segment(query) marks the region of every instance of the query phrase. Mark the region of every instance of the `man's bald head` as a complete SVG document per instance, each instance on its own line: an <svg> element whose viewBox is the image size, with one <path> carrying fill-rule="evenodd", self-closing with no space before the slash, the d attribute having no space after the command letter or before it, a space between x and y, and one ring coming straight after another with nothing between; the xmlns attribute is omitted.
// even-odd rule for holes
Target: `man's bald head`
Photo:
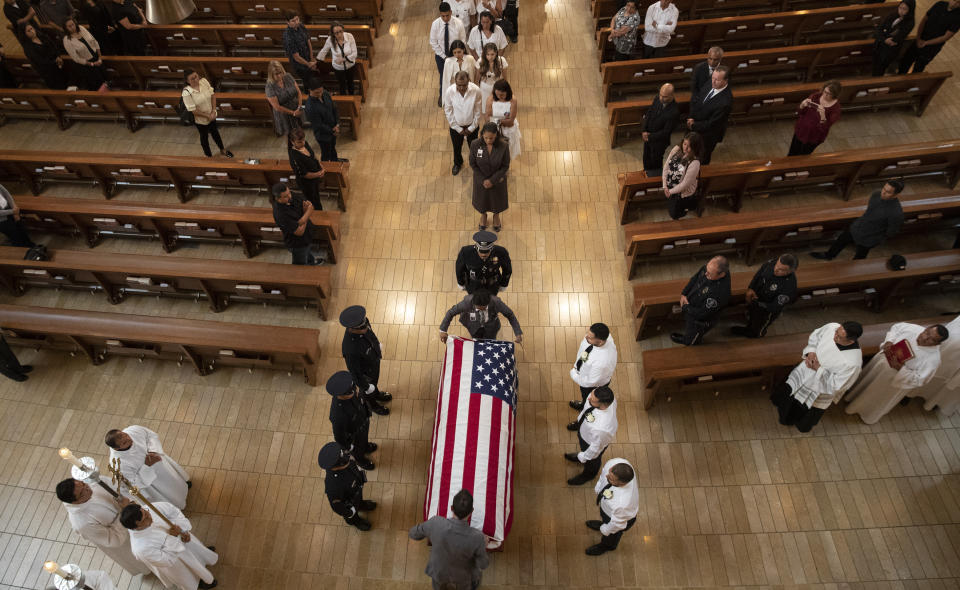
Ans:
<svg viewBox="0 0 960 590"><path fill-rule="evenodd" d="M659 98L662 104L666 104L672 101L674 97L674 87L671 83L666 83L661 86L659 93Z"/></svg>

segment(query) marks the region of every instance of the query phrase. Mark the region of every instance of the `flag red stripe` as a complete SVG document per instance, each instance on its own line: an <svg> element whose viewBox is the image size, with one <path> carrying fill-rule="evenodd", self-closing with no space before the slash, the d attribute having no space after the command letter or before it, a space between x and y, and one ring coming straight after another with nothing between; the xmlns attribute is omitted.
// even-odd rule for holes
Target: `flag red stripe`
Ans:
<svg viewBox="0 0 960 590"><path fill-rule="evenodd" d="M489 536L494 536L496 532L497 505L498 491L507 481L501 482L499 476L500 431L501 427L501 413L505 408L506 404L497 398L493 398L489 420L490 420L489 445L490 452L487 460L486 483L486 497L483 530Z"/></svg>
<svg viewBox="0 0 960 590"><path fill-rule="evenodd" d="M477 463L480 458L477 454L479 438L478 435L480 423L480 419L482 395L478 394L472 393L472 382L469 397L469 401L467 435L464 453L465 461L462 482L462 488L467 489L473 496L476 488L475 478Z"/></svg>
<svg viewBox="0 0 960 590"><path fill-rule="evenodd" d="M440 416L441 410L443 406L443 388L447 357L445 353L440 375L441 378L438 390L436 411L435 416L435 425L433 435L431 454L431 460L423 511L425 521L429 518L429 510L434 484L434 478L436 466L436 455Z"/></svg>
<svg viewBox="0 0 960 590"><path fill-rule="evenodd" d="M454 353L451 365L451 372L450 388L448 393L449 401L446 424L444 424L445 432L445 442L441 465L440 485L438 499L438 514L446 517L449 509L449 499L454 448L456 435L457 411L459 405L460 377L462 369L463 342L457 338L454 343Z"/></svg>

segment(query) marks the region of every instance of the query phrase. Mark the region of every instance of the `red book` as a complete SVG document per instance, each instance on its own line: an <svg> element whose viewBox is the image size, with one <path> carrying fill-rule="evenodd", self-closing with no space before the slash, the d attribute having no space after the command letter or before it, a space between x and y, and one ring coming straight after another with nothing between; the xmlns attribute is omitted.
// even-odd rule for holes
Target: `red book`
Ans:
<svg viewBox="0 0 960 590"><path fill-rule="evenodd" d="M901 365L915 356L913 351L908 341L904 339L897 342L888 347L884 352L888 362L892 368L895 363Z"/></svg>

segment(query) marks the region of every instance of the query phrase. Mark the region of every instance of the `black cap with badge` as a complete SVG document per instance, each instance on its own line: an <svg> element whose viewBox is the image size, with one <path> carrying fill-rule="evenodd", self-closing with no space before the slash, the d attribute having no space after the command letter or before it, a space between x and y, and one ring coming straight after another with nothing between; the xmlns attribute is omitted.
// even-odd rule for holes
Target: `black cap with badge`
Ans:
<svg viewBox="0 0 960 590"><path fill-rule="evenodd" d="M321 449L318 455L318 463L321 468L327 470L336 465L342 456L342 448L337 442L329 442Z"/></svg>
<svg viewBox="0 0 960 590"><path fill-rule="evenodd" d="M366 321L366 311L364 307L360 305L353 305L343 310L340 315L339 320L342 326L346 328L362 328Z"/></svg>
<svg viewBox="0 0 960 590"><path fill-rule="evenodd" d="M473 239L476 243L478 251L488 251L492 250L493 246L497 239L497 234L489 231L478 231L473 235Z"/></svg>
<svg viewBox="0 0 960 590"><path fill-rule="evenodd" d="M326 384L326 388L328 393L333 396L345 395L353 389L355 384L353 377L348 371L338 371L328 378Z"/></svg>

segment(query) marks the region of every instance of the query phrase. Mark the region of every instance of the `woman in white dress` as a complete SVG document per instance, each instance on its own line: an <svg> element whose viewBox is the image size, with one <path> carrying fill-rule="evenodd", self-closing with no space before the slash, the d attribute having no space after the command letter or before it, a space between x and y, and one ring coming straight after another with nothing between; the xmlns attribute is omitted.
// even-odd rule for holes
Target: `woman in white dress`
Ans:
<svg viewBox="0 0 960 590"><path fill-rule="evenodd" d="M450 43L451 52L452 56L445 59L442 81L442 88L444 93L448 87L455 84L455 77L458 72L465 71L469 76L470 81L476 80L477 64L473 56L467 54L466 46L463 41L457 39Z"/></svg>
<svg viewBox="0 0 960 590"><path fill-rule="evenodd" d="M506 59L499 55L499 50L494 43L489 43L484 46L484 50L479 62L478 69L478 84L481 90L482 96L482 100L481 104L485 106L492 92L494 83L504 78L504 73L508 66Z"/></svg>
<svg viewBox="0 0 960 590"><path fill-rule="evenodd" d="M496 24L492 15L489 11L483 11L480 15L478 21L478 25L473 27L467 37L467 45L471 53L475 59L479 59L484 47L489 43L494 43L502 53L508 44L507 38L502 29Z"/></svg>
<svg viewBox="0 0 960 590"><path fill-rule="evenodd" d="M495 123L499 126L502 136L508 141L510 157L512 161L521 154L522 138L519 125L516 119L518 107L509 84L506 80L501 79L494 84L492 94L486 103L484 111L485 119Z"/></svg>

